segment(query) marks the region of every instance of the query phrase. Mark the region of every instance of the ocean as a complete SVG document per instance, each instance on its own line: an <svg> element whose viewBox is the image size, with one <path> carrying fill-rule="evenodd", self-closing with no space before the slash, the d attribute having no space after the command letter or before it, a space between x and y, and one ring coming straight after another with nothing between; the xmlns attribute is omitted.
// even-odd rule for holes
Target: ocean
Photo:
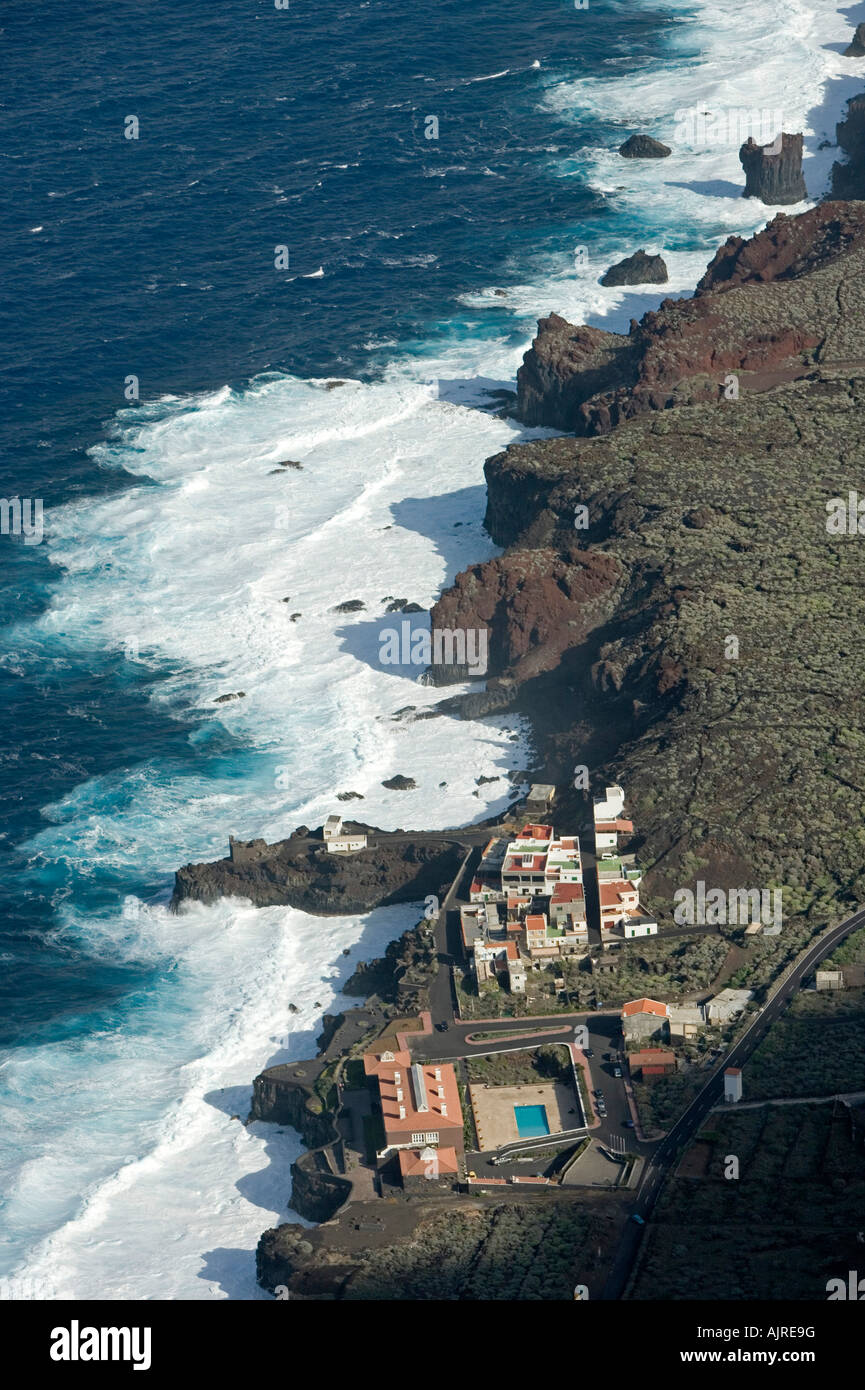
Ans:
<svg viewBox="0 0 865 1390"><path fill-rule="evenodd" d="M336 810L338 792L360 792L353 813L381 827L454 825L500 812L534 755L520 719L411 721L397 711L433 705L442 693L377 660L387 601L400 597L427 608L461 569L497 553L483 529L483 459L533 432L494 412L543 313L622 329L667 295L689 294L719 241L763 226L767 209L742 199L737 137L687 144L681 112L779 111L786 130L806 130L806 181L813 197L825 188L840 107L861 85L860 63L840 57L852 27L832 3L537 3L373 0L361 4L224 0L217 6L29 5L5 4L0 233L5 252L0 367L5 445L0 494L43 503L44 540L0 535L0 739L5 807L0 844L0 1297L255 1299L254 1245L264 1228L286 1219L296 1134L267 1125L244 1127L254 1075L268 1064L308 1055L351 970L418 919L413 905L335 920L229 902L168 914L174 868L226 853L228 835L278 837ZM600 288L598 274L638 246L664 253L671 281L653 291ZM622 161L614 149L636 128L673 145L665 161ZM415 778L416 790L394 793L380 784L397 773Z"/></svg>

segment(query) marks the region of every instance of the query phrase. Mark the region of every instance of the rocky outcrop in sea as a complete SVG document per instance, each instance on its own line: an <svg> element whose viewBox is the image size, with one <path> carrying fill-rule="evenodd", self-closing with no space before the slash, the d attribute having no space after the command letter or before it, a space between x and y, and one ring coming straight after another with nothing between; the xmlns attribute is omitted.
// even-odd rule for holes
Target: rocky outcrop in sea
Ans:
<svg viewBox="0 0 865 1390"><path fill-rule="evenodd" d="M633 134L619 147L618 152L624 158L664 158L672 154L671 148L650 136L643 134Z"/></svg>
<svg viewBox="0 0 865 1390"><path fill-rule="evenodd" d="M760 147L751 136L741 147L738 155L747 177L743 197L756 198L769 205L793 204L806 200L808 195L802 171L803 135L782 133L770 144Z"/></svg>
<svg viewBox="0 0 865 1390"><path fill-rule="evenodd" d="M643 248L610 267L601 278L600 282L604 287L633 285L666 283L669 277L666 264L660 255L648 255Z"/></svg>
<svg viewBox="0 0 865 1390"><path fill-rule="evenodd" d="M346 822L345 829L369 833L370 848L350 853L331 853L326 849L320 830L312 834L302 826L288 838L270 845L262 839L247 842L231 839L229 856L219 861L186 865L176 872L172 906L175 910L186 900L212 902L221 897L245 898L257 906L287 905L318 915L344 915L367 912L378 906L420 900L449 883L466 851L457 841L422 833L415 837L378 831L372 827Z"/></svg>

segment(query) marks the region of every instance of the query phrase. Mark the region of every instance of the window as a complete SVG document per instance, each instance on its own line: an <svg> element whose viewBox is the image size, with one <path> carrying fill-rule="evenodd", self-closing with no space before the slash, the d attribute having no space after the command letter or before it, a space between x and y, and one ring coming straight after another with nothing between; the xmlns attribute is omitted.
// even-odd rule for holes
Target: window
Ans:
<svg viewBox="0 0 865 1390"><path fill-rule="evenodd" d="M411 1141L413 1144L438 1143L439 1139L438 1132L416 1132L411 1134Z"/></svg>

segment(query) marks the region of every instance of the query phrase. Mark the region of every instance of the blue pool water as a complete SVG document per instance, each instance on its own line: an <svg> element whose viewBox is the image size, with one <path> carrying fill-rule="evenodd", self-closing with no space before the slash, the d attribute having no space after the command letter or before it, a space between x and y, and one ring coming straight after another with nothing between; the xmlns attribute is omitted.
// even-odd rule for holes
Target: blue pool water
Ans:
<svg viewBox="0 0 865 1390"><path fill-rule="evenodd" d="M514 1112L520 1138L532 1138L547 1135L550 1131L545 1107L542 1105L514 1106Z"/></svg>

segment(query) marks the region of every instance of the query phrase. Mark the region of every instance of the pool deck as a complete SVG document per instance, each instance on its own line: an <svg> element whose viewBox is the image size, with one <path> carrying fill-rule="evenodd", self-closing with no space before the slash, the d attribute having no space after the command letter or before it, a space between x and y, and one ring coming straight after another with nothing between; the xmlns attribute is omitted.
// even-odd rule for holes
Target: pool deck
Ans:
<svg viewBox="0 0 865 1390"><path fill-rule="evenodd" d="M525 1137L519 1134L514 1107L541 1105L545 1107L550 1134L556 1134L574 1127L579 1121L576 1099L571 1089L558 1083L492 1087L471 1083L469 1091L481 1151L495 1150Z"/></svg>

